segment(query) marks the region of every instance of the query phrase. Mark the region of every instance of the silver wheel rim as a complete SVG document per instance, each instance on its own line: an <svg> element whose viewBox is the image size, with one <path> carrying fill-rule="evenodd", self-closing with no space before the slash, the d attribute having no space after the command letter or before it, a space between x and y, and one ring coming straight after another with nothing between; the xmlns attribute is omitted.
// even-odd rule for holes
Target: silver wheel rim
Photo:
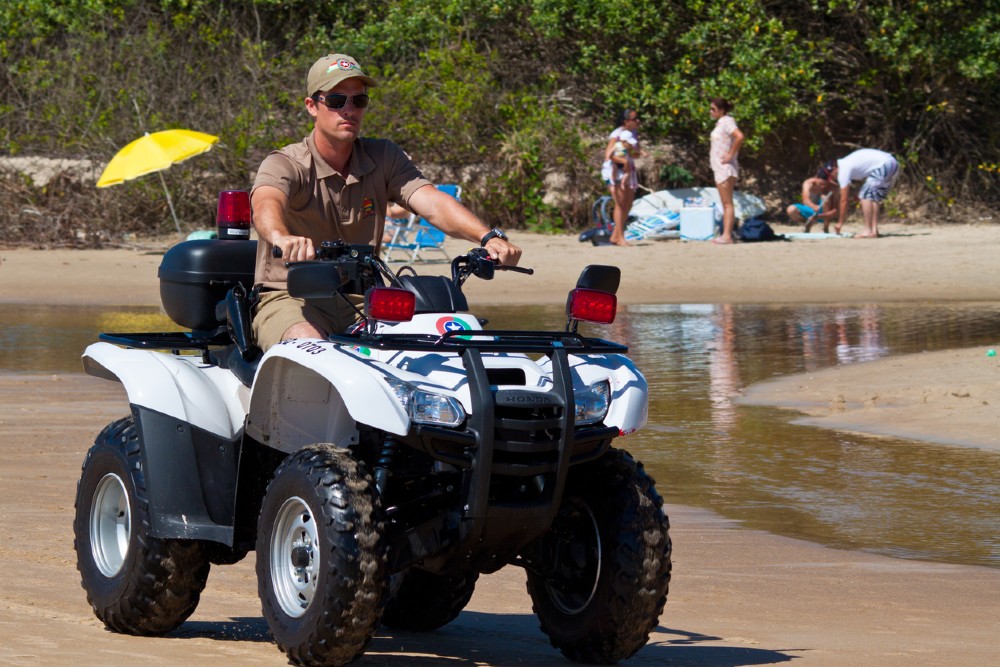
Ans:
<svg viewBox="0 0 1000 667"><path fill-rule="evenodd" d="M270 565L273 589L278 603L285 614L293 618L298 618L306 612L316 592L320 563L317 528L311 510L300 497L292 497L285 501L276 516L270 544Z"/></svg>
<svg viewBox="0 0 1000 667"><path fill-rule="evenodd" d="M590 536L593 541L595 559L587 569L593 568L593 578L589 587L571 593L546 583L546 588L551 600L559 611L567 615L574 615L580 613L586 609L593 599L599 585L603 562L603 552L601 536L596 518L586 504L579 503L577 508L582 509L582 524L591 530Z"/></svg>
<svg viewBox="0 0 1000 667"><path fill-rule="evenodd" d="M90 516L90 540L92 557L101 574L109 578L115 576L121 570L128 552L131 534L131 514L128 495L124 483L118 475L109 473L101 479L94 494Z"/></svg>

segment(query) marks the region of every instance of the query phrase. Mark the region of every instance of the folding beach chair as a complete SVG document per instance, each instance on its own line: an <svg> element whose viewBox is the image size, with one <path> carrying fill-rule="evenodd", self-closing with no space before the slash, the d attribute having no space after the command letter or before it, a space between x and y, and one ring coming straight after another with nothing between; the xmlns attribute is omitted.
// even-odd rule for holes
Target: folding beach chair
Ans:
<svg viewBox="0 0 1000 667"><path fill-rule="evenodd" d="M451 259L444 247L445 234L423 218L412 213L406 224L396 226L390 241L382 246L385 251L384 260L390 263L393 252L399 250L410 253L409 262L416 262L422 259L420 255L421 251L436 251L442 253L447 261ZM436 185L439 190L460 200L461 196L461 186L450 184Z"/></svg>

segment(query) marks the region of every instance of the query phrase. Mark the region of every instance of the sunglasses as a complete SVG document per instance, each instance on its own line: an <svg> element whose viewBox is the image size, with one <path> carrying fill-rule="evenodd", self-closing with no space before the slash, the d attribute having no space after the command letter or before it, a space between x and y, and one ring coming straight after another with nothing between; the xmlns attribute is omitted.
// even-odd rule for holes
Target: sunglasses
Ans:
<svg viewBox="0 0 1000 667"><path fill-rule="evenodd" d="M369 95L363 93L350 96L345 94L337 93L328 93L324 95L316 94L313 99L318 104L322 102L330 109L342 109L346 104L349 98L355 108L360 109L367 107L369 103L370 99Z"/></svg>

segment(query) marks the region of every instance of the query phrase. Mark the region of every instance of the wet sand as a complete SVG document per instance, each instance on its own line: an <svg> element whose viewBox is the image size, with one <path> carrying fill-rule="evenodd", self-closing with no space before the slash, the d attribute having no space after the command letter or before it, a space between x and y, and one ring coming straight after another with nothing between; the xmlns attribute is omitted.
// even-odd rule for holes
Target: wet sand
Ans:
<svg viewBox="0 0 1000 667"><path fill-rule="evenodd" d="M1000 617L1000 570L899 560L857 552L838 550L746 529L704 510L668 504L674 543L674 577L666 609L649 644L625 665L758 665L791 662L816 666L933 664L979 666L992 663L996 654L996 619ZM76 482L84 453L102 426L125 413L125 399L118 384L79 375L7 375L0 376L0 421L5 439L0 481L0 664L102 667L107 664L212 666L223 662L244 665L287 664L269 638L256 595L253 555L235 566L214 567L197 612L168 638L127 637L107 632L88 608L74 564L72 517ZM483 578L469 607L449 626L430 634L380 632L359 666L535 665L552 667L570 664L550 646L536 624L520 570L509 568Z"/></svg>
<svg viewBox="0 0 1000 667"><path fill-rule="evenodd" d="M747 529L703 510L669 504L670 489L662 489L671 517L675 567L670 599L651 642L625 665L756 665L789 662L806 665L985 665L997 659L996 619L1000 617L1000 569L901 560L829 548ZM286 661L270 641L257 599L252 555L238 565L215 568L195 616L167 638L133 638L107 633L88 609L76 570L72 542L73 501L80 463L98 430L127 411L124 396L117 384L77 374L44 375L0 374L0 430L5 438L0 473L0 664L96 666L110 663L210 665L220 661L281 665ZM661 242L629 248L594 248L567 237L515 236L527 250L525 263L539 269L534 277L501 274L491 283L472 284L469 297L497 303L561 303L583 263L611 263L623 265L623 302L837 302L947 300L995 300L1000 270L994 258L1000 227L890 228L890 236L873 242L848 239L719 247L695 243ZM995 360L971 350L894 358L780 380L769 387L751 387L745 400L802 408L825 426L873 431L904 422L906 436L987 448L996 436ZM568 665L537 628L519 570L508 568L483 578L467 610L452 624L430 635L381 633L358 665ZM157 305L159 255L137 250L90 251L0 251L0 303ZM935 432L894 410L907 401L941 428Z"/></svg>
<svg viewBox="0 0 1000 667"><path fill-rule="evenodd" d="M737 403L777 406L802 413L794 422L814 426L944 444L1000 450L1000 357L988 354L994 347L960 349L893 357L779 378L749 387Z"/></svg>

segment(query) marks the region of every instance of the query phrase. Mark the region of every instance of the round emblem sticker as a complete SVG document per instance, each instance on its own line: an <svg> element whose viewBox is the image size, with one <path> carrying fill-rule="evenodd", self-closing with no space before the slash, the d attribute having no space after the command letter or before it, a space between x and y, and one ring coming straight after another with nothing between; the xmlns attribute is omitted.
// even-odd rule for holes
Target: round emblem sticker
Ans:
<svg viewBox="0 0 1000 667"><path fill-rule="evenodd" d="M453 331L469 330L470 328L465 322L460 319L448 316L439 319L436 324L437 331L442 334ZM472 336L456 336L459 338L468 340Z"/></svg>

